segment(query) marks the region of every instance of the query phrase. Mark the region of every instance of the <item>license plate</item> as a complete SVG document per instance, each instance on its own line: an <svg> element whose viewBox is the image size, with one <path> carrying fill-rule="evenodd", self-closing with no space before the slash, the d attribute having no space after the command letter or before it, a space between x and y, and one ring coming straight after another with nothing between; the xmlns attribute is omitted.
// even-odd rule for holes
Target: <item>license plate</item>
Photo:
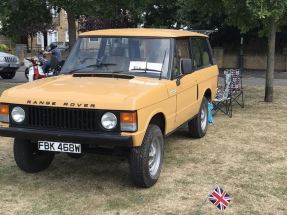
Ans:
<svg viewBox="0 0 287 215"><path fill-rule="evenodd" d="M19 67L17 65L11 64L10 63L9 67L14 68Z"/></svg>
<svg viewBox="0 0 287 215"><path fill-rule="evenodd" d="M46 141L38 141L38 150L43 151L63 152L72 153L81 153L81 144L71 143L56 142Z"/></svg>

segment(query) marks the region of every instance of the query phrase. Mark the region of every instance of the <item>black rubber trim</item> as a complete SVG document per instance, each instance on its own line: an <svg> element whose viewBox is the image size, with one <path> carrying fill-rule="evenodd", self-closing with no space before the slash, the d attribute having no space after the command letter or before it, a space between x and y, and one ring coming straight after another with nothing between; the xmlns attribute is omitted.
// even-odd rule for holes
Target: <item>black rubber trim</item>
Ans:
<svg viewBox="0 0 287 215"><path fill-rule="evenodd" d="M122 136L114 134L101 133L93 132L71 131L55 130L30 129L24 128L17 128L11 127L9 128L0 128L0 136L11 137L32 140L40 140L53 141L66 142L86 144L91 144L99 146L108 146L129 147L133 146L132 136Z"/></svg>

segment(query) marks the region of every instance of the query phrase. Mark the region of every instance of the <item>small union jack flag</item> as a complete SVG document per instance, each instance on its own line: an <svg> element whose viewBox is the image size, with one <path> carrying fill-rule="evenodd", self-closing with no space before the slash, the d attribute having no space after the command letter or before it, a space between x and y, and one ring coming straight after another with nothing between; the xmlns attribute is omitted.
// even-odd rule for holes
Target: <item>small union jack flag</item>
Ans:
<svg viewBox="0 0 287 215"><path fill-rule="evenodd" d="M209 193L208 198L210 201L212 203L220 210L222 211L226 209L226 208L229 204L232 198L229 194L226 193L223 189L218 186L216 186L212 192L213 193Z"/></svg>

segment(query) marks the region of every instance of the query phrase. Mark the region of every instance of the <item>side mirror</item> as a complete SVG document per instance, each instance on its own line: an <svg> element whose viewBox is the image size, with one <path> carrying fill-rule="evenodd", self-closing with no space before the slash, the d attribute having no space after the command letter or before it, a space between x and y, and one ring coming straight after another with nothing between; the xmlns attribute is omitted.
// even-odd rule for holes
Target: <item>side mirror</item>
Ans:
<svg viewBox="0 0 287 215"><path fill-rule="evenodd" d="M192 60L189 58L181 58L180 61L180 68L181 72L183 75L188 74L190 74L192 71Z"/></svg>

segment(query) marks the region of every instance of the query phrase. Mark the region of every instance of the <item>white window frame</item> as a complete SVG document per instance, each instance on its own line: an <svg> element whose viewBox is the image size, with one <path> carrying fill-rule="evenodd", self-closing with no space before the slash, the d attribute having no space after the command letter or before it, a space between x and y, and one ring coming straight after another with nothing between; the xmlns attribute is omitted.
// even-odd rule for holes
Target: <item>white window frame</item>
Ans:
<svg viewBox="0 0 287 215"><path fill-rule="evenodd" d="M65 31L65 42L69 42L69 32L67 31Z"/></svg>

